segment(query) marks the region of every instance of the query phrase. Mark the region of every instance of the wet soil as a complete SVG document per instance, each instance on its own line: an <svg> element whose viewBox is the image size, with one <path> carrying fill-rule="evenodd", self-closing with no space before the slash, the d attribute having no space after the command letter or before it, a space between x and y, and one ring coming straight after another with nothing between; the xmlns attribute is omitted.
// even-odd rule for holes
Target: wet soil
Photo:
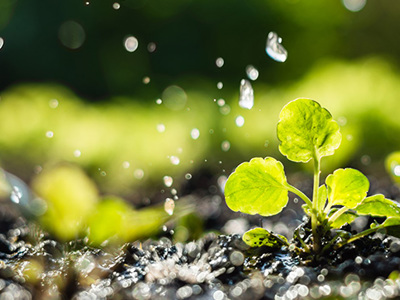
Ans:
<svg viewBox="0 0 400 300"><path fill-rule="evenodd" d="M400 239L380 233L362 239L319 257L300 257L284 248L279 250L264 247L253 249L244 244L239 233L256 224L261 225L281 234L290 234L302 221L303 216L295 199L291 199L290 204L279 217L261 221L259 217L248 217L230 212L225 206L219 194L198 194L198 214L206 219L206 229L218 228L219 233L210 232L193 241L179 242L173 241L173 235L165 234L156 239L100 249L88 246L86 239L65 243L57 242L35 225L17 216L6 214L1 215L0 250L0 299L191 299L351 299L398 299L400 295ZM375 181L373 188L388 191L387 196L396 199L399 194L397 189ZM356 230L366 227L371 220L362 219L348 230ZM305 188L310 183L304 182Z"/></svg>

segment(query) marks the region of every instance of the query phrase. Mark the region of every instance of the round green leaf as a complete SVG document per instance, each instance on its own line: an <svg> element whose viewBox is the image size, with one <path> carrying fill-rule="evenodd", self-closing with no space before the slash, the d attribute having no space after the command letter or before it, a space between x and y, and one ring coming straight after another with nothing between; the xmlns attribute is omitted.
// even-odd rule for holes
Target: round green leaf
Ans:
<svg viewBox="0 0 400 300"><path fill-rule="evenodd" d="M335 205L342 205L350 209L354 208L363 201L367 194L369 187L369 182L366 176L359 171L351 168L347 168L345 169L339 169L337 170L326 178L326 183L328 190L328 202L330 206Z"/></svg>
<svg viewBox="0 0 400 300"><path fill-rule="evenodd" d="M339 131L339 125L333 120L331 115L326 109L321 107L319 103L309 99L297 99L288 103L282 110L279 117L280 119L277 128L277 135L281 143L279 147L280 152L290 160L297 162L307 162L313 158L318 158L325 156L332 155L339 146L341 141L341 135Z"/></svg>
<svg viewBox="0 0 400 300"><path fill-rule="evenodd" d="M259 214L263 216L268 216L277 214L287 205L288 199L288 186L282 163L268 156L267 158L254 158L247 162L240 164L236 169L229 177L225 186L225 199L228 207L234 211L240 211L249 214Z"/></svg>
<svg viewBox="0 0 400 300"><path fill-rule="evenodd" d="M381 194L371 196L364 199L360 205L355 208L358 214L363 215L369 215L379 217L400 217L400 205L396 202L386 198Z"/></svg>
<svg viewBox="0 0 400 300"><path fill-rule="evenodd" d="M251 247L257 247L266 246L274 248L280 248L283 246L288 246L289 244L287 240L284 236L278 234L274 234L270 232L263 228L255 228L246 232L243 236L243 241L248 245Z"/></svg>

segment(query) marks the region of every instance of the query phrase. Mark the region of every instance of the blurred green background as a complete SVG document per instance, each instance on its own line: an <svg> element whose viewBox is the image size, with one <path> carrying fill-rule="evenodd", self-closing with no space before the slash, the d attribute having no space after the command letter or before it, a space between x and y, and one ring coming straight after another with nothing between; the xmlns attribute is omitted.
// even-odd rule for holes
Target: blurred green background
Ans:
<svg viewBox="0 0 400 300"><path fill-rule="evenodd" d="M51 1L0 0L0 160L2 167L29 182L35 175L58 164L68 162L79 166L95 181L100 193L117 195L141 205L147 204L157 198L188 193L199 186L208 189L196 174L206 174L216 182L219 176L228 176L237 164L254 156L274 156L283 161L290 172L297 169L277 152L276 126L280 109L288 102L299 97L313 98L328 109L339 123L344 137L340 148L334 157L325 160L327 173L335 167L353 166L364 170L383 171L385 156L400 149L400 22L400 2L385 0L378 1L358 0L312 1L292 0L221 0L217 1L195 0ZM256 105L249 111L238 106L240 80L246 77L246 68L252 64L259 72L258 80L252 81ZM264 52L269 31L275 31L283 39L282 43L288 52L288 59L283 64L275 61ZM123 42L131 35L138 40L137 49L128 52ZM222 57L225 63L218 68L216 59ZM244 120L243 126L238 126L236 120L241 116ZM223 88L216 88L221 81Z"/></svg>

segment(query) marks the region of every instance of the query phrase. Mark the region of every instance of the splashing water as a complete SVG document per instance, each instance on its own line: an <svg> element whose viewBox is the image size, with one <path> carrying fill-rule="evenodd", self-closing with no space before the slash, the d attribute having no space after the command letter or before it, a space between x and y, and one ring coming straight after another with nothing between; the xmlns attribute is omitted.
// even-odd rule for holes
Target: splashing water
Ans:
<svg viewBox="0 0 400 300"><path fill-rule="evenodd" d="M190 134L192 139L197 140L199 138L200 134L200 133L199 129L195 128L192 129Z"/></svg>
<svg viewBox="0 0 400 300"><path fill-rule="evenodd" d="M253 66L252 65L248 65L246 68L246 73L249 79L254 81L258 79L259 75L259 71Z"/></svg>
<svg viewBox="0 0 400 300"><path fill-rule="evenodd" d="M246 80L247 79L242 79L240 85L240 87L239 106L246 109L250 109L253 107L254 103L254 92L251 84L250 81Z"/></svg>
<svg viewBox="0 0 400 300"><path fill-rule="evenodd" d="M285 48L281 45L282 39L274 32L270 32L268 35L266 46L266 52L270 57L276 61L281 62L285 62L287 58L288 54Z"/></svg>
<svg viewBox="0 0 400 300"><path fill-rule="evenodd" d="M173 178L170 176L164 176L163 179L164 185L167 187L171 187L173 183Z"/></svg>
<svg viewBox="0 0 400 300"><path fill-rule="evenodd" d="M125 49L129 52L133 52L137 50L138 46L138 41L136 37L132 36L129 36L125 38L124 43Z"/></svg>
<svg viewBox="0 0 400 300"><path fill-rule="evenodd" d="M242 127L244 125L245 121L244 117L240 115L236 117L235 122L238 127Z"/></svg>
<svg viewBox="0 0 400 300"><path fill-rule="evenodd" d="M29 188L21 179L14 175L10 173L0 170L2 176L1 181L2 188L8 190L9 197L12 203L14 203L23 215L28 218L35 218L42 215L47 210L47 206L45 201L35 196Z"/></svg>
<svg viewBox="0 0 400 300"><path fill-rule="evenodd" d="M168 213L166 214L173 215L175 206L175 204L174 200L170 198L166 198L164 205L164 210Z"/></svg>

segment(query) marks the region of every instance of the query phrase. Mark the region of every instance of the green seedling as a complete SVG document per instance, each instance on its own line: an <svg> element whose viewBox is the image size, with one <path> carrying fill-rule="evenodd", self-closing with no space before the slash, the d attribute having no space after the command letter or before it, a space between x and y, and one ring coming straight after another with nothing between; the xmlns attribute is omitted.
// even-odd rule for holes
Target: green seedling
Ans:
<svg viewBox="0 0 400 300"><path fill-rule="evenodd" d="M293 236L301 247L295 247L295 251L320 254L328 250L339 248L346 244L384 228L392 235L397 235L400 227L400 206L395 202L386 198L382 195L367 196L369 188L369 182L366 176L359 171L351 168L338 169L327 177L324 184L320 185L321 161L322 157L332 155L341 143L341 136L339 126L332 118L331 114L317 102L309 99L297 99L290 102L282 109L277 127L277 135L280 142L279 151L291 161L305 163L312 160L314 168L313 192L310 198L287 181L282 163L271 157L262 158L258 157L252 159L239 165L229 177L225 186L225 195L226 203L232 210L254 215L271 216L280 213L287 204L289 199L289 192L293 193L305 202L303 208L306 214L311 218L312 238L306 243L298 233ZM256 228L244 233L243 240L252 247L267 246L277 248L284 246L293 249L285 237L271 233L262 228ZM343 225L350 223L362 215L386 218L382 223L374 223L370 228L355 235L340 229Z"/></svg>

